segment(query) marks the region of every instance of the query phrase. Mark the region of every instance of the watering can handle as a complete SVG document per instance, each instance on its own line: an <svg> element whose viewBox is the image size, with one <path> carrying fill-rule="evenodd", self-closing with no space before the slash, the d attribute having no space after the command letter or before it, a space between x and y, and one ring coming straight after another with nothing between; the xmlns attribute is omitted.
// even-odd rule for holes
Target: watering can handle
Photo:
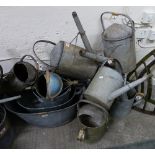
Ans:
<svg viewBox="0 0 155 155"><path fill-rule="evenodd" d="M22 63L26 56L27 57L32 57L30 58L34 61L36 68L37 71L36 78L34 81L34 84L38 78L39 70L39 65L34 57L30 55L24 55L20 60Z"/></svg>
<svg viewBox="0 0 155 155"><path fill-rule="evenodd" d="M122 16L126 18L130 21L133 35L134 33L134 21L127 15L121 13L109 12L103 12L100 17L102 28L104 33L105 29L105 26L103 20L103 16L106 14L111 14L113 16Z"/></svg>
<svg viewBox="0 0 155 155"><path fill-rule="evenodd" d="M51 68L51 70L55 70L56 67L54 66L52 66L46 63L42 60L41 60L37 54L36 53L35 48L36 44L41 43L46 43L51 44L55 46L57 44L53 42L48 40L39 40L35 42L33 46L33 52L36 58L43 64L49 68Z"/></svg>

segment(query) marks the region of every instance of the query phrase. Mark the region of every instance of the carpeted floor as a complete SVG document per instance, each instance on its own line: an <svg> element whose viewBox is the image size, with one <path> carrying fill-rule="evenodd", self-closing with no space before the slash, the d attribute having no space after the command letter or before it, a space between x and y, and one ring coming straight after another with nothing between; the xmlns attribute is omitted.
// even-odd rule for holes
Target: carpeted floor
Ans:
<svg viewBox="0 0 155 155"><path fill-rule="evenodd" d="M13 143L12 148L20 149L22 148L27 149L38 148L45 149L43 148L52 149L60 148L58 149L85 148L112 148L114 147L123 148L122 144L123 145L133 143L138 143L142 141L151 139L155 139L155 120L154 122L155 116L151 116L143 114L140 113L133 110L128 117L123 120L113 122L104 136L100 141L94 144L88 144L80 142L76 140L77 134L80 128L80 126L76 118L73 122L72 122L64 126L55 128L40 128L28 125L28 124L23 121L18 119L17 117L12 118L12 123L15 127L16 137ZM145 148L146 146L147 145L140 146L142 145L134 145L134 146ZM151 143L151 148L155 148L155 143ZM135 148L130 146L129 148Z"/></svg>

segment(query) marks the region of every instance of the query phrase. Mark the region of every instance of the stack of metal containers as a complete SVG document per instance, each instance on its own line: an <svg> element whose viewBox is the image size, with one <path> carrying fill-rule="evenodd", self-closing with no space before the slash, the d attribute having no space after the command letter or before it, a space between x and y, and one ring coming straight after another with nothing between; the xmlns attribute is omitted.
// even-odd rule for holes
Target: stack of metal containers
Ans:
<svg viewBox="0 0 155 155"><path fill-rule="evenodd" d="M135 46L134 35L134 23L131 18L123 14L118 14L110 12L106 12L101 15L101 21L103 29L102 37L103 41L104 49L100 51L93 50L78 17L76 12L73 12L72 14L80 35L85 47L85 49L75 45L62 41L56 44L52 42L46 41L54 45L50 55L50 64L44 71L40 70L37 60L32 55L24 55L19 62L15 63L9 73L4 74L1 66L1 98L0 103L4 104L0 112L0 146L1 144L1 135L5 133L3 128L6 115L4 107L10 112L16 115L30 124L42 127L56 127L68 123L77 117L81 125L81 128L77 137L78 140L88 142L94 142L102 138L108 126L110 120L125 117L130 112L134 102L136 102L137 94L135 87L142 83L151 77L151 73L142 77L130 83L127 80L127 74L133 70L136 66ZM115 23L105 29L103 18L105 14L110 14L113 16L122 16L128 20L129 25L119 24ZM30 57L34 62L34 64L24 61L25 57ZM33 50L36 57L39 60L34 48L36 44L43 41L38 41L33 45ZM42 63L47 64L42 61Z"/></svg>

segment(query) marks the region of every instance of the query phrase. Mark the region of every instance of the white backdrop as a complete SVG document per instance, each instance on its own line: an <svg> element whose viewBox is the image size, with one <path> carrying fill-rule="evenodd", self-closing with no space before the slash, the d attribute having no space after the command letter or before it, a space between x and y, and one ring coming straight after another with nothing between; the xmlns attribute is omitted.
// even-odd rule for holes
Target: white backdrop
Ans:
<svg viewBox="0 0 155 155"><path fill-rule="evenodd" d="M17 57L21 56L25 54L32 54L32 49L33 43L37 40L41 39L45 39L57 42L60 40L64 40L70 42L77 33L78 32L72 17L72 11L76 11L79 15L80 19L93 48L98 49L100 46L100 40L102 31L100 21L100 16L102 12L107 11L121 12L129 15L135 22L140 22L143 10L154 9L155 11L155 7L110 7L103 7L0 7L0 59L8 58L13 57ZM136 52L138 60L152 49L142 49L137 47ZM40 54L41 57L48 56L44 54L50 52L51 47L47 47L45 52ZM3 64L5 68L9 68L10 63L6 62L8 63ZM80 38L77 45L83 46Z"/></svg>

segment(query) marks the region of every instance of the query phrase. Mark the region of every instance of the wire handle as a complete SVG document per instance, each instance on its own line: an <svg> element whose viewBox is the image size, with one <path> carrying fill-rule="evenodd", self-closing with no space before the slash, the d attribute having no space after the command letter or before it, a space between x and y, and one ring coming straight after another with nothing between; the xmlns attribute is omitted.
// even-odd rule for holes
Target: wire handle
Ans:
<svg viewBox="0 0 155 155"><path fill-rule="evenodd" d="M127 15L121 13L109 12L103 12L100 17L102 28L104 33L105 29L105 27L103 19L103 16L106 14L111 14L113 16L122 16L126 18L130 21L132 30L132 34L134 34L135 29L134 28L134 21Z"/></svg>
<svg viewBox="0 0 155 155"><path fill-rule="evenodd" d="M36 60L32 55L24 55L20 60L20 62L24 62L23 61L26 57L30 57L34 62L36 67L36 77L34 81L33 81L31 85L32 85L37 81L39 73L39 65Z"/></svg>
<svg viewBox="0 0 155 155"><path fill-rule="evenodd" d="M53 68L55 70L56 67L54 66L52 66L46 63L42 60L40 59L36 53L35 49L35 45L39 43L46 43L51 44L55 46L57 44L53 42L48 40L39 40L35 42L33 46L33 52L36 58L43 64L49 68Z"/></svg>

